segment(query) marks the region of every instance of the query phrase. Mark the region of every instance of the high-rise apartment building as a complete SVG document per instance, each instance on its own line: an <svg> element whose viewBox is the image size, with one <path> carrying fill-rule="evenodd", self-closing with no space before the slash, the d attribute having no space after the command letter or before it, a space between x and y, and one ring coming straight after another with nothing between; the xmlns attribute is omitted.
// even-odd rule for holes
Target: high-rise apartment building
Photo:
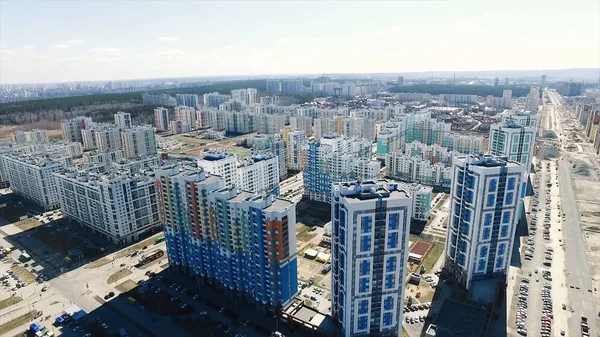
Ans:
<svg viewBox="0 0 600 337"><path fill-rule="evenodd" d="M61 127L64 140L83 143L82 130L84 130L88 127L93 125L94 123L90 117L79 116L65 121L61 123Z"/></svg>
<svg viewBox="0 0 600 337"><path fill-rule="evenodd" d="M331 201L332 219L332 317L339 325L341 336L400 336L402 328L402 319L409 244L410 223L412 208L412 201L408 193L397 189L397 184L391 181L379 180L373 181L339 183L333 185Z"/></svg>
<svg viewBox="0 0 600 337"><path fill-rule="evenodd" d="M123 130L121 134L123 149L127 158L132 158L158 154L157 153L157 145L154 130L149 126L135 126L131 128Z"/></svg>
<svg viewBox="0 0 600 337"><path fill-rule="evenodd" d="M52 210L60 207L59 195L53 173L63 170L65 166L72 164L72 158L67 156L61 157L55 154L51 154L39 155L40 154L27 155L15 153L10 153L2 156L2 160L12 191L16 194L35 203L45 210Z"/></svg>
<svg viewBox="0 0 600 337"><path fill-rule="evenodd" d="M191 131L191 126L183 121L179 120L174 120L169 122L169 130L173 135L178 134L186 133Z"/></svg>
<svg viewBox="0 0 600 337"><path fill-rule="evenodd" d="M198 95L192 94L176 94L175 98L176 98L177 104L178 106L182 106L193 107L194 108L200 105L200 103Z"/></svg>
<svg viewBox="0 0 600 337"><path fill-rule="evenodd" d="M156 233L163 227L159 214L159 205L154 177L144 173L135 174L119 172L95 173L77 170L76 168L68 168L65 170L54 174L62 211L66 218L88 228L94 234L101 235L115 244L127 244L137 240L144 233Z"/></svg>
<svg viewBox="0 0 600 337"><path fill-rule="evenodd" d="M288 171L287 166L287 150L286 141L279 135L275 134L271 135L259 134L251 138L247 139L248 145L252 147L253 153L261 153L264 151L268 151L272 153L278 157L279 171L279 176L281 180L286 177Z"/></svg>
<svg viewBox="0 0 600 337"><path fill-rule="evenodd" d="M315 141L319 141L320 139L326 135L336 132L335 125L335 121L331 119L325 118L318 118L314 119L314 137Z"/></svg>
<svg viewBox="0 0 600 337"><path fill-rule="evenodd" d="M445 266L457 279L464 288L469 289L474 281L505 276L510 263L521 200L524 195L527 181L525 166L493 156L480 156L473 155L454 158L453 175L453 183L451 188L450 213L446 243L446 261Z"/></svg>
<svg viewBox="0 0 600 337"><path fill-rule="evenodd" d="M287 200L269 197L263 197L227 186L224 180L194 166L168 166L155 171L161 199L166 201L161 205L168 254L171 267L198 279L201 284L211 283L226 290L226 296L233 298L243 297L254 300L259 311L278 310L292 301L297 292L296 217L295 204Z"/></svg>
<svg viewBox="0 0 600 337"><path fill-rule="evenodd" d="M247 158L243 158L238 161L237 174L235 186L242 190L262 195L272 194L276 196L280 195L279 176L279 168L278 157L269 152L264 152L260 153L256 153Z"/></svg>
<svg viewBox="0 0 600 337"><path fill-rule="evenodd" d="M304 131L307 136L311 136L313 132L312 131L312 119L311 117L299 116L291 116L290 119L290 128L295 131Z"/></svg>
<svg viewBox="0 0 600 337"><path fill-rule="evenodd" d="M185 106L175 106L173 114L174 120L181 121L185 124L189 125L189 129L195 128L197 124L197 116L195 107Z"/></svg>
<svg viewBox="0 0 600 337"><path fill-rule="evenodd" d="M49 141L48 135L46 130L38 129L34 129L29 131L16 131L11 134L11 138L12 142L18 145L31 144L35 144L48 143Z"/></svg>
<svg viewBox="0 0 600 337"><path fill-rule="evenodd" d="M287 165L288 169L297 171L303 169L303 162L304 164L303 155L303 148L307 143L307 139L306 135L304 131L291 131L287 133L287 137L286 141L287 147Z"/></svg>
<svg viewBox="0 0 600 337"><path fill-rule="evenodd" d="M537 127L528 126L524 126L512 119L508 119L504 122L490 125L490 132L488 149L488 153L492 155L505 157L509 160L517 162L524 166L528 172L530 171L535 145L537 133Z"/></svg>
<svg viewBox="0 0 600 337"><path fill-rule="evenodd" d="M542 75L541 78L540 86L541 88L545 88L546 86L547 77L546 75Z"/></svg>
<svg viewBox="0 0 600 337"><path fill-rule="evenodd" d="M130 113L120 112L118 112L114 114L115 125L125 128L128 128L133 126L133 125Z"/></svg>
<svg viewBox="0 0 600 337"><path fill-rule="evenodd" d="M273 105L277 106L280 105L280 97L278 96L262 96L264 97L260 97L260 104L263 105Z"/></svg>
<svg viewBox="0 0 600 337"><path fill-rule="evenodd" d="M217 92L212 92L214 93L208 93L203 95L203 103L205 107L219 108L220 105L231 99L230 95L221 94Z"/></svg>
<svg viewBox="0 0 600 337"><path fill-rule="evenodd" d="M173 97L167 94L160 94L152 95L154 94L143 93L142 96L142 101L143 105L167 106L176 106L177 104L177 100Z"/></svg>
<svg viewBox="0 0 600 337"><path fill-rule="evenodd" d="M239 89L231 90L231 95L232 99L241 101L246 105L253 105L257 103L256 94L257 96L257 89L253 88L248 88L246 89Z"/></svg>
<svg viewBox="0 0 600 337"><path fill-rule="evenodd" d="M168 131L169 129L169 124L170 120L168 108L160 107L155 109L154 110L154 119L155 125L154 125L157 131L161 132Z"/></svg>
<svg viewBox="0 0 600 337"><path fill-rule="evenodd" d="M198 166L202 168L209 173L220 176L224 181L226 186L235 186L237 178L237 156L225 152L209 151L204 153L203 157L198 160Z"/></svg>

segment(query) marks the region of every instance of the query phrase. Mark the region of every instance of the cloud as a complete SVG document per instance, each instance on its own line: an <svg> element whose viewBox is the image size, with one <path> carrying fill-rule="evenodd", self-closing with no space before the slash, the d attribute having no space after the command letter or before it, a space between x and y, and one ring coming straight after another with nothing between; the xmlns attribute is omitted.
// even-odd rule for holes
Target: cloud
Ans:
<svg viewBox="0 0 600 337"><path fill-rule="evenodd" d="M182 60L186 55L187 54L183 51L179 50L170 50L162 52L159 53L155 56L157 60L162 61L169 61Z"/></svg>
<svg viewBox="0 0 600 337"><path fill-rule="evenodd" d="M121 56L121 50L118 48L111 47L107 47L105 48L95 48L90 50L90 51L93 55L102 59L103 60L108 60L106 59L114 60L119 59Z"/></svg>
<svg viewBox="0 0 600 337"><path fill-rule="evenodd" d="M177 36L163 36L158 38L158 41L163 42L172 42L180 40L181 39Z"/></svg>
<svg viewBox="0 0 600 337"><path fill-rule="evenodd" d="M54 44L50 46L52 48L65 50L69 48L70 47L66 44Z"/></svg>
<svg viewBox="0 0 600 337"><path fill-rule="evenodd" d="M68 45L72 45L83 44L84 42L84 41L80 39L72 39L67 41L64 43Z"/></svg>
<svg viewBox="0 0 600 337"><path fill-rule="evenodd" d="M28 50L35 49L35 46L33 45L26 45L22 47L25 49L30 49Z"/></svg>

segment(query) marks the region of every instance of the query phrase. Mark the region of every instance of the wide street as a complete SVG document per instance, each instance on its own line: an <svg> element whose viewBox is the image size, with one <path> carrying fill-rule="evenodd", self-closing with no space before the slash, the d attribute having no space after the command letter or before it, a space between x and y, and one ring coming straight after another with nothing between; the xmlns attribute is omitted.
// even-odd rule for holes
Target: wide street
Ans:
<svg viewBox="0 0 600 337"><path fill-rule="evenodd" d="M565 244L567 279L570 306L572 313L569 322L569 330L574 334L579 334L580 328L581 316L585 316L593 322L598 319L599 295L593 284L593 276L591 271L581 228L580 215L570 170L570 162L563 158L558 163L559 172L560 194L565 220L563 224L563 232ZM561 102L561 98L553 91L546 91L553 104L549 112L553 119L552 128L559 136L561 142L567 142L567 136L563 129L562 122L568 117ZM592 323L590 327L590 336L597 336L597 325Z"/></svg>

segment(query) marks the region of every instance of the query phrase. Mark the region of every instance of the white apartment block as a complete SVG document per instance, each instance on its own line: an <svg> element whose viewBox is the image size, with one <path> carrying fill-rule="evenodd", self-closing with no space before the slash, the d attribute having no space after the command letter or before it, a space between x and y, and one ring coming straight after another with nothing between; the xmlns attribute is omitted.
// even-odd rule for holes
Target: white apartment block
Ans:
<svg viewBox="0 0 600 337"><path fill-rule="evenodd" d="M116 125L123 128L128 128L133 126L131 115L130 113L120 112L118 112L114 114L115 125Z"/></svg>
<svg viewBox="0 0 600 337"><path fill-rule="evenodd" d="M244 101L236 99L231 99L219 105L219 109L222 113L231 112L238 111L236 112L241 112L246 111L247 106L246 105Z"/></svg>
<svg viewBox="0 0 600 337"><path fill-rule="evenodd" d="M195 128L197 124L197 115L195 107L185 106L175 106L173 115L175 121L181 121L185 124L189 125L191 128Z"/></svg>
<svg viewBox="0 0 600 337"><path fill-rule="evenodd" d="M523 126L512 119L508 119L504 122L490 125L490 132L488 149L488 153L492 155L508 157L508 160L515 161L523 165L530 172L537 134L537 127Z"/></svg>
<svg viewBox="0 0 600 337"><path fill-rule="evenodd" d="M79 116L65 121L61 123L61 127L64 140L83 143L82 135L81 131L94 124L94 123L90 117Z"/></svg>
<svg viewBox="0 0 600 337"><path fill-rule="evenodd" d="M249 106L249 110L258 114L271 114L269 115L285 114L286 110L286 107L282 106L274 105L264 105L263 104L259 105Z"/></svg>
<svg viewBox="0 0 600 337"><path fill-rule="evenodd" d="M463 104L473 104L478 102L478 98L477 95L461 94L441 94L438 99L442 102L452 103Z"/></svg>
<svg viewBox="0 0 600 337"><path fill-rule="evenodd" d="M208 108L219 108L220 105L225 102L232 98L231 97L230 95L221 94L217 92L212 92L214 93L208 93L203 95L203 105Z"/></svg>
<svg viewBox="0 0 600 337"><path fill-rule="evenodd" d="M465 154L478 154L483 153L483 136L467 135L451 133L444 136L441 145L451 151L454 151Z"/></svg>
<svg viewBox="0 0 600 337"><path fill-rule="evenodd" d="M211 128L217 131L219 131L226 130L227 126L227 115L218 109L209 109L205 111L208 119L208 123Z"/></svg>
<svg viewBox="0 0 600 337"><path fill-rule="evenodd" d="M409 238L412 201L408 193L398 189L395 182L383 180L374 181L339 183L333 185L331 202L332 222L332 317L341 329L341 336L399 336L402 331L402 320L409 245Z"/></svg>
<svg viewBox="0 0 600 337"><path fill-rule="evenodd" d="M247 112L239 112L235 111L233 112L223 113L226 118L226 132L234 134L244 134L253 132L255 129L253 122L254 122L253 115Z"/></svg>
<svg viewBox="0 0 600 337"><path fill-rule="evenodd" d="M274 155L278 157L279 169L279 175L281 179L285 178L288 172L287 163L288 158L287 153L287 136L284 140L280 135L275 134L273 135L258 134L253 137L246 140L248 145L248 146L252 146L253 153L260 153L266 151L273 153Z"/></svg>
<svg viewBox="0 0 600 337"><path fill-rule="evenodd" d="M13 142L20 145L25 144L33 144L48 143L49 139L46 130L38 129L34 129L29 131L15 131L11 136Z"/></svg>
<svg viewBox="0 0 600 337"><path fill-rule="evenodd" d="M253 105L257 103L257 98L256 100L257 93L257 89L253 88L248 88L246 89L239 89L231 90L231 97L234 99L239 100L243 102L247 105Z"/></svg>
<svg viewBox="0 0 600 337"><path fill-rule="evenodd" d="M304 131L292 131L287 133L287 137L286 141L287 147L287 168L291 170L299 170L303 169L303 148L307 143L307 139L306 135Z"/></svg>
<svg viewBox="0 0 600 337"><path fill-rule="evenodd" d="M121 149L112 149L105 151L97 151L99 150L85 152L83 155L83 159L84 167L102 166L106 168L111 167L113 162L119 161L125 158L125 152Z"/></svg>
<svg viewBox="0 0 600 337"><path fill-rule="evenodd" d="M186 133L191 131L191 125L188 124L183 121L179 120L169 121L169 129L172 135Z"/></svg>
<svg viewBox="0 0 600 337"><path fill-rule="evenodd" d="M315 119L314 120L314 138L317 142L318 141L323 137L336 131L335 125L335 121L331 119L323 118L317 118Z"/></svg>
<svg viewBox="0 0 600 337"><path fill-rule="evenodd" d="M202 158L198 159L198 166L201 167L209 173L220 176L225 182L225 186L235 186L237 178L237 158L235 155L231 155L225 152L209 151L210 152L205 152Z"/></svg>
<svg viewBox="0 0 600 337"><path fill-rule="evenodd" d="M510 90L503 90L503 96L501 97L493 97L492 95L488 95L486 99L486 105L487 107L508 109L512 108L512 91Z"/></svg>
<svg viewBox="0 0 600 337"><path fill-rule="evenodd" d="M56 154L38 155L26 155L11 153L2 156L3 165L8 177L10 185L14 193L37 204L45 210L52 210L58 208L60 205L59 197L53 173L63 170L66 165L72 164L72 159L69 157L60 157Z"/></svg>
<svg viewBox="0 0 600 337"><path fill-rule="evenodd" d="M84 131L92 131L94 135L96 148L101 151L105 151L109 149L115 149L122 148L121 132L122 128L114 125L105 125L101 126L97 126Z"/></svg>
<svg viewBox="0 0 600 337"><path fill-rule="evenodd" d="M377 157L380 159L384 158L388 154L404 148L406 140L406 125L405 121L401 119L392 120L382 125L377 135Z"/></svg>
<svg viewBox="0 0 600 337"><path fill-rule="evenodd" d="M408 182L415 182L431 186L435 186L450 187L451 183L451 176L452 172L451 167L440 163L431 164L430 161L404 154L403 151L397 151L387 155L385 160L387 175L391 176L397 179Z"/></svg>
<svg viewBox="0 0 600 337"><path fill-rule="evenodd" d="M403 190L408 193L411 197L412 201L412 218L416 220L423 221L427 221L429 218L431 213L432 187L416 183L398 183L398 189Z"/></svg>
<svg viewBox="0 0 600 337"><path fill-rule="evenodd" d="M377 179L380 175L381 171L381 162L375 160L371 160L363 158L354 158L350 163L350 170L354 175L358 181L361 181Z"/></svg>
<svg viewBox="0 0 600 337"><path fill-rule="evenodd" d="M524 166L495 156L480 156L472 155L455 158L453 169L453 182L451 190L450 213L446 243L446 261L445 266L457 279L464 288L469 289L474 281L505 276L510 263L521 200L524 194L527 182L527 174Z"/></svg>
<svg viewBox="0 0 600 337"><path fill-rule="evenodd" d="M155 109L154 110L154 120L155 124L154 125L157 130L157 131L161 132L168 131L169 129L169 122L170 120L168 108L160 107Z"/></svg>
<svg viewBox="0 0 600 337"><path fill-rule="evenodd" d="M518 112L510 110L502 114L502 122L506 122L509 120L511 120L522 126L538 127L539 123L539 115L534 112L527 112L529 111L522 112Z"/></svg>
<svg viewBox="0 0 600 337"><path fill-rule="evenodd" d="M290 128L295 131L304 131L306 135L310 137L313 133L312 128L313 130L312 123L312 119L311 117L299 116L291 116L290 119Z"/></svg>
<svg viewBox="0 0 600 337"><path fill-rule="evenodd" d="M132 158L157 154L157 144L154 130L149 126L135 126L121 131L122 147L127 158Z"/></svg>
<svg viewBox="0 0 600 337"><path fill-rule="evenodd" d="M284 127L285 129L286 119L284 115L265 115L251 114L252 122L252 126L253 130L260 133L269 134L279 134Z"/></svg>
<svg viewBox="0 0 600 337"><path fill-rule="evenodd" d="M157 193L153 175L139 174L132 174L114 171L98 174L69 168L63 172L54 173L62 211L65 217L89 229L92 233L103 236L115 244L126 244L134 242L143 234L147 233L152 234L161 230L162 224L159 213Z"/></svg>
<svg viewBox="0 0 600 337"><path fill-rule="evenodd" d="M194 108L200 105L200 101L198 95L192 94L176 94L175 98L178 106L183 106L192 107Z"/></svg>
<svg viewBox="0 0 600 337"><path fill-rule="evenodd" d="M259 100L261 105L280 105L280 97L278 96L264 96L259 98L261 99Z"/></svg>
<svg viewBox="0 0 600 337"><path fill-rule="evenodd" d="M237 170L236 188L237 187L242 190L262 195L272 194L279 195L279 166L278 157L270 153L253 154L250 158L244 158L239 160Z"/></svg>

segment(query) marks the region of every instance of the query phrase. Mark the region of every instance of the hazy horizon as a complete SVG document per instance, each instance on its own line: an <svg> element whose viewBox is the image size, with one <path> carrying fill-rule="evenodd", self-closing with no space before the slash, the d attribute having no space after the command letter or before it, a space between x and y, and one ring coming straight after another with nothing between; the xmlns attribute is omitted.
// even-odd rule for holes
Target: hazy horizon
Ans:
<svg viewBox="0 0 600 337"><path fill-rule="evenodd" d="M0 1L0 83L37 83L195 77L249 77L292 74L354 74L435 72L532 71L559 69L600 68L600 1L573 1L566 3L531 1L376 2L136 2Z"/></svg>

